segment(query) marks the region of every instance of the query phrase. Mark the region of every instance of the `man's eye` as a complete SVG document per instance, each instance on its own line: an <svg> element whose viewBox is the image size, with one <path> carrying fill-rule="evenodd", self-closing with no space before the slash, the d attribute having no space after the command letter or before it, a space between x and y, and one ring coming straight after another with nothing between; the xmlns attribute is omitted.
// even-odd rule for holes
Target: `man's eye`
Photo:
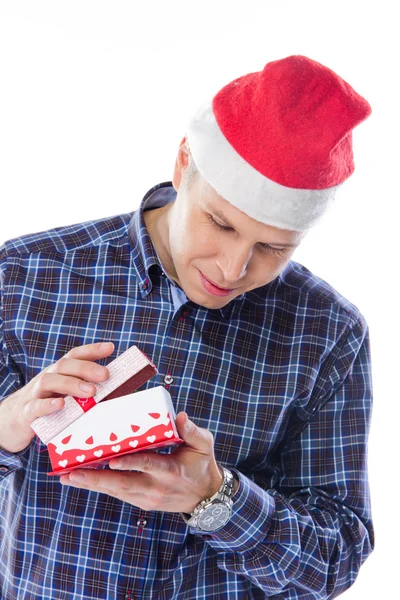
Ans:
<svg viewBox="0 0 400 600"><path fill-rule="evenodd" d="M285 248L274 248L268 244L260 243L262 244L260 244L263 250L268 251L279 254L282 254L285 250Z"/></svg>
<svg viewBox="0 0 400 600"><path fill-rule="evenodd" d="M260 243L260 247L261 247L263 251L274 253L280 255L285 252L285 248L275 248L265 243ZM211 214L208 214L208 219L213 226L220 230L228 231L232 230L232 228L228 226L224 226L220 224L213 218Z"/></svg>
<svg viewBox="0 0 400 600"><path fill-rule="evenodd" d="M213 218L211 214L208 215L208 219L211 224L218 229L223 230L232 230L232 228L227 226L224 226L220 224Z"/></svg>

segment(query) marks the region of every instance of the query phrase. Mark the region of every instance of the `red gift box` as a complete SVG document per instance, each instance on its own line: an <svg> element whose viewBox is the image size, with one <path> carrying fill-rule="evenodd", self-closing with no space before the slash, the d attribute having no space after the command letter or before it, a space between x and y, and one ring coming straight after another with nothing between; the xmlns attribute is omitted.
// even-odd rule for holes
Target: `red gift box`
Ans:
<svg viewBox="0 0 400 600"><path fill-rule="evenodd" d="M158 372L155 366L150 359L135 346L132 346L107 365L109 372L109 378L103 382L95 383L96 392L92 398L81 398L67 395L64 399L66 403L62 409L54 413L37 418L31 425L32 428L45 445L60 432L86 412L94 407L98 402L122 396L133 392L146 382Z"/></svg>
<svg viewBox="0 0 400 600"><path fill-rule="evenodd" d="M143 391L99 403L53 438L47 445L53 471L48 475L61 475L77 468L102 464L117 456L142 450L154 449L183 443L178 434L174 421L175 413L169 393L162 385Z"/></svg>
<svg viewBox="0 0 400 600"><path fill-rule="evenodd" d="M184 443L179 437L174 422L175 414L170 395L164 387L159 386L140 392L132 393L158 372L151 360L134 345L108 364L109 378L103 382L95 383L96 393L92 398L66 397L64 407L54 413L36 419L32 424L33 430L47 446L53 470L49 475L62 474L79 467L97 467L116 455L134 452L144 449L152 449Z"/></svg>

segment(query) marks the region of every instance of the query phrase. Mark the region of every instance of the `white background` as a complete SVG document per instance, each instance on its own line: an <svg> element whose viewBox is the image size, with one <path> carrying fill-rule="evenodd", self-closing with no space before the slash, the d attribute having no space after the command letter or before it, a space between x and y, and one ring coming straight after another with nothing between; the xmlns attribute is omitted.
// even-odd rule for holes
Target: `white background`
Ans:
<svg viewBox="0 0 400 600"><path fill-rule="evenodd" d="M144 194L156 183L171 179L177 149L187 122L200 104L232 79L262 68L267 62L300 53L331 67L371 103L373 115L353 131L356 170L325 219L310 232L293 256L358 306L370 325L375 399L370 439L369 464L377 548L362 568L354 586L342 596L349 600L398 596L397 543L400 531L397 505L399 400L398 245L399 192L396 177L400 167L397 141L399 136L398 37L393 2L253 1L105 1L42 1L0 1L0 241L45 229L128 212L136 208Z"/></svg>

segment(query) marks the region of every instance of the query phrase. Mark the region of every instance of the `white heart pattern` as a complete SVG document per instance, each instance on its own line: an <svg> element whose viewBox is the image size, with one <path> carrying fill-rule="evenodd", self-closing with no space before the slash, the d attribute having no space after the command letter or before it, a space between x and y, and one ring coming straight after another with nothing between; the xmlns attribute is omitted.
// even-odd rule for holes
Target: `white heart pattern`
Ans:
<svg viewBox="0 0 400 600"><path fill-rule="evenodd" d="M96 450L98 451L94 451L94 455L97 457L101 457L103 453L103 450Z"/></svg>
<svg viewBox="0 0 400 600"><path fill-rule="evenodd" d="M173 431L171 430L164 432L164 436L168 438L171 438L173 435Z"/></svg>
<svg viewBox="0 0 400 600"><path fill-rule="evenodd" d="M134 448L138 445L138 440L133 440L135 441L131 441L130 440L129 445Z"/></svg>
<svg viewBox="0 0 400 600"><path fill-rule="evenodd" d="M112 446L113 453L114 452L120 452L118 451L122 448L121 447L120 445L114 445L116 446Z"/></svg>
<svg viewBox="0 0 400 600"><path fill-rule="evenodd" d="M68 463L68 460L62 460L64 461L59 461L58 465L59 464L62 467L64 468Z"/></svg>
<svg viewBox="0 0 400 600"><path fill-rule="evenodd" d="M156 436L154 435L147 437L147 442L148 440L151 444L152 443L156 440Z"/></svg>
<svg viewBox="0 0 400 600"><path fill-rule="evenodd" d="M76 460L79 462L83 462L85 460L86 456L84 455L79 455L81 456L76 456Z"/></svg>

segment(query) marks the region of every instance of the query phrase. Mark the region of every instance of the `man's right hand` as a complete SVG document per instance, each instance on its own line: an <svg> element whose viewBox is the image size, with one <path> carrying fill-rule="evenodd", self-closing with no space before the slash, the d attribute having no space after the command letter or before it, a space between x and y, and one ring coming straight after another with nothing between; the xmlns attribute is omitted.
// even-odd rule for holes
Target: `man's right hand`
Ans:
<svg viewBox="0 0 400 600"><path fill-rule="evenodd" d="M63 408L64 404L64 397L68 395L84 398L93 396L96 391L95 385L90 383L88 389L83 389L79 387L90 382L103 382L109 378L109 372L107 368L99 365L94 361L110 355L114 349L114 345L111 341L107 343L96 343L79 346L72 349L55 363L46 368L36 376L26 385L9 396L0 403L0 446L7 451L15 453L27 448L35 434L30 425L36 418L53 413Z"/></svg>

